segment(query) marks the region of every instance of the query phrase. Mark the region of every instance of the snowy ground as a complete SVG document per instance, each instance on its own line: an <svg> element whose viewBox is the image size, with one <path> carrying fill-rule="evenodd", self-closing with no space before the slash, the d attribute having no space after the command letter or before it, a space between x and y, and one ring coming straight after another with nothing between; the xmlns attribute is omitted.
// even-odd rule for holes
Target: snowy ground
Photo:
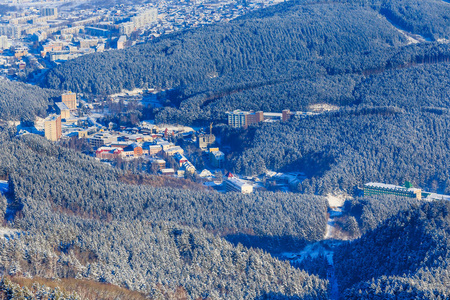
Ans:
<svg viewBox="0 0 450 300"><path fill-rule="evenodd" d="M0 238L10 239L11 238L16 235L19 231L15 229L13 229L6 227L0 227ZM0 193L3 194L7 193L9 189L8 181L2 180L0 180ZM7 221L9 216L13 215L13 213L8 207L6 210L6 217Z"/></svg>
<svg viewBox="0 0 450 300"><path fill-rule="evenodd" d="M8 192L9 187L8 185L8 181L2 180L0 180L0 193L2 194L6 194L4 193Z"/></svg>
<svg viewBox="0 0 450 300"><path fill-rule="evenodd" d="M344 205L345 201L345 200L349 198L349 196L345 194L341 194L337 195L328 194L327 197L328 202L330 207L332 208L341 207Z"/></svg>
<svg viewBox="0 0 450 300"><path fill-rule="evenodd" d="M305 248L298 252L292 253L283 253L280 258L289 260L294 263L297 263L310 258L315 258L321 255L326 256L328 264L327 273L327 279L330 284L330 299L336 300L339 299L339 287L337 279L335 275L334 252L335 247L342 243L341 238L338 236L334 226L335 222L335 218L340 217L343 213L342 209L346 200L350 198L347 194L332 195L330 193L327 197L329 208L329 218L326 227L326 233L323 240L306 246Z"/></svg>
<svg viewBox="0 0 450 300"><path fill-rule="evenodd" d="M329 211L330 216L327 222L326 233L324 239L337 239L337 237L335 234L335 228L334 226L335 222L334 218L338 217L342 215L342 209L338 207L339 208L335 208Z"/></svg>
<svg viewBox="0 0 450 300"><path fill-rule="evenodd" d="M332 111L339 110L339 107L337 106L325 103L320 103L322 104L316 104L308 106L308 110L315 111Z"/></svg>
<svg viewBox="0 0 450 300"><path fill-rule="evenodd" d="M0 238L6 239L10 239L16 235L16 234L21 232L15 229L4 227L0 227Z"/></svg>
<svg viewBox="0 0 450 300"><path fill-rule="evenodd" d="M158 128L166 130L165 129L167 128L169 132L174 131L178 131L191 132L195 130L191 127L179 125L160 124L159 124L158 127Z"/></svg>

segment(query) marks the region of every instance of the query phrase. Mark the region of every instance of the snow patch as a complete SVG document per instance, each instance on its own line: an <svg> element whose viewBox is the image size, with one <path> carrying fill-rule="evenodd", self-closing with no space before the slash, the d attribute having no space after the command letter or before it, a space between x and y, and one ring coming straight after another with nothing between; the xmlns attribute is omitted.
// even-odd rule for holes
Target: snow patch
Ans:
<svg viewBox="0 0 450 300"><path fill-rule="evenodd" d="M12 237L10 236L13 236L19 232L18 230L10 228L4 227L0 227L0 238L3 238L8 239Z"/></svg>
<svg viewBox="0 0 450 300"><path fill-rule="evenodd" d="M169 132L173 131L186 132L193 132L194 130L192 127L180 125L161 124L160 124L159 123L158 128L163 129L164 129L165 131L166 127Z"/></svg>
<svg viewBox="0 0 450 300"><path fill-rule="evenodd" d="M332 207L341 207L344 205L345 201L345 200L350 198L349 196L344 194L340 194L336 195L328 194L326 198L327 198L329 206Z"/></svg>
<svg viewBox="0 0 450 300"><path fill-rule="evenodd" d="M308 106L308 110L319 112L328 111L334 111L339 110L339 108L338 106L325 103L318 103L320 104L315 104Z"/></svg>
<svg viewBox="0 0 450 300"><path fill-rule="evenodd" d="M449 39L441 38L442 39L438 39L437 42L440 43L446 44L450 43L450 40Z"/></svg>

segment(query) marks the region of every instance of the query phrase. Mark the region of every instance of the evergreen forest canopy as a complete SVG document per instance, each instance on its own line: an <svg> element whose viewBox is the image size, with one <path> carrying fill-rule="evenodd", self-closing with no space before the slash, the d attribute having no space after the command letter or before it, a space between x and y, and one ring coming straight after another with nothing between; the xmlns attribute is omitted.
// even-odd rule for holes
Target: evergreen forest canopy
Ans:
<svg viewBox="0 0 450 300"><path fill-rule="evenodd" d="M9 177L10 193L0 199L0 214L9 220L9 232L6 239L0 239L0 258L3 272L15 276L92 280L117 285L149 295L153 298L188 299L211 297L221 299L330 299L329 284L325 277L321 278L292 267L288 262L281 262L258 248L270 243L274 246L303 247L305 243L324 239L327 208L322 198L312 195L263 193L245 197L233 193L218 195L214 190L202 195L194 191L136 186L120 183L117 179L122 172L75 152L54 145L40 137L29 135L16 138L13 131L3 130L1 136L0 176ZM361 232L362 237L337 248L334 260L342 299L375 299L381 295L388 297L400 296L407 299L430 299L448 296L448 241L450 204L446 202L425 203L415 200L392 196L361 197L347 202L344 209L356 222L355 232ZM226 241L230 233L244 233L261 239L251 239L250 250L239 243L234 245ZM27 292L3 280L0 284L0 292L8 290L15 295ZM78 299L72 295L62 299ZM11 216L11 210L16 210L15 216Z"/></svg>
<svg viewBox="0 0 450 300"><path fill-rule="evenodd" d="M375 230L369 232L360 239L340 247L335 254L337 264L338 276L344 299L386 299L394 296L398 299L446 299L450 296L449 275L448 271L450 259L448 234L450 229L449 202L441 202L427 203L409 210L402 211L397 215L390 218Z"/></svg>
<svg viewBox="0 0 450 300"><path fill-rule="evenodd" d="M197 191L129 185L118 181L120 171L71 150L57 147L43 138L33 135L14 137L13 132L3 131L1 137L0 177L9 178L10 204L2 197L2 216L8 215L8 208L17 210L13 225L15 231L10 238L0 240L2 265L6 274L63 278L84 278L118 285L156 297L175 293L180 287L182 294L194 299L207 296L224 299L254 299L258 297L273 297L297 296L303 299L327 299L327 282L290 267L288 263L279 261L261 250L251 250L240 244L276 251L280 249L294 249L312 241L321 240L325 234L327 206L324 198L310 195L272 193L256 194L249 197L235 193L222 195L214 191Z"/></svg>
<svg viewBox="0 0 450 300"><path fill-rule="evenodd" d="M45 117L48 106L52 102L52 98L60 95L60 93L54 90L40 88L22 83L10 81L3 78L0 82L0 120L4 120L8 121L13 120L34 120L35 116Z"/></svg>
<svg viewBox="0 0 450 300"><path fill-rule="evenodd" d="M355 188L372 181L402 185L407 180L412 180L415 185L434 192L450 193L449 171L450 135L450 117L448 110L428 109L421 111L407 111L394 107L379 107L343 110L283 123L268 123L261 126L255 126L247 130L236 130L226 138L230 145L245 145L241 148L234 147L229 157L229 168L237 173L250 174L259 174L267 170L293 170L303 172L309 177L298 186L301 192L324 194L339 191L354 192Z"/></svg>
<svg viewBox="0 0 450 300"><path fill-rule="evenodd" d="M447 67L436 66L449 60L449 22L450 5L444 1L429 0L423 1L410 0L398 1L343 1L291 1L248 14L229 23L209 26L162 37L148 43L120 51L113 51L85 56L61 65L49 72L42 85L48 87L97 94L109 94L123 89L146 88L156 88L169 89L167 107L157 112L157 120L161 122L176 122L188 124L216 120L224 120L225 111L239 108L279 112L283 109L304 110L313 104L324 103L340 106L377 105L376 100L394 102L397 96L388 85L376 90L370 90L375 76L387 71L395 86L406 84L404 89L408 91L416 79L445 76ZM430 88L419 86L409 93L417 97L424 95L433 106L439 106L439 96L447 93L448 85ZM426 70L423 74L401 73L413 65L434 65L439 70ZM382 92L385 99L376 99Z"/></svg>
<svg viewBox="0 0 450 300"><path fill-rule="evenodd" d="M308 245L321 243L325 236L329 211L324 194L344 191L351 193L369 180L400 184L409 179L416 185L432 191L450 193L449 47L450 3L434 0L359 0L313 1L305 0L284 3L249 14L226 24L218 24L159 38L149 43L124 50L88 55L62 64L48 73L41 86L100 95L140 87L168 89L166 107L157 110L157 121L191 124L224 119L224 111L238 108L270 111L305 110L314 104L331 104L341 110L283 123L258 124L247 129L216 128L224 145L232 146L227 168L243 174L258 174L268 169L304 171L308 178L298 186L299 193L220 194L211 190L179 189L130 184L121 179L128 174L73 151L62 148L34 135L16 137L13 128L0 129L0 178L8 180L9 192L0 198L0 214L7 233L0 241L0 272L14 276L91 280L120 286L159 299L335 299L327 273L330 268L326 257L293 265L270 256L284 251L297 251ZM357 197L346 202L341 223L356 238L337 247L333 258L340 299L445 299L449 297L449 202L425 203L393 196ZM0 85L0 119L11 120L43 115L56 91L3 81ZM0 296L18 297L27 292L3 279L0 283ZM136 164L133 177L147 166ZM75 299L72 294L60 298Z"/></svg>

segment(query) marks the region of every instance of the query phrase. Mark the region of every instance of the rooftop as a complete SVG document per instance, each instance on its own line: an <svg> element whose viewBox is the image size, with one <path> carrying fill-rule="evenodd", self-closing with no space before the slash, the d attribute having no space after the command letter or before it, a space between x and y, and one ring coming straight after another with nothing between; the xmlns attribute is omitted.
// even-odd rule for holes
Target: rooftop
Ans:
<svg viewBox="0 0 450 300"><path fill-rule="evenodd" d="M239 179L234 177L229 177L227 181L232 184L241 188L242 187L247 186L251 186L251 185L242 180Z"/></svg>

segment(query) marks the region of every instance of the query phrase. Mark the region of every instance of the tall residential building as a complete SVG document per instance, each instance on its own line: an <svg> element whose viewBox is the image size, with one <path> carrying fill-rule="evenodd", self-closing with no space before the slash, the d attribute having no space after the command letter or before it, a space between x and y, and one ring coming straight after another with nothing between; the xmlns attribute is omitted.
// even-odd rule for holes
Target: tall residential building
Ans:
<svg viewBox="0 0 450 300"><path fill-rule="evenodd" d="M134 26L137 28L143 27L152 23L156 21L157 19L157 9L155 8L151 8L139 13L135 16L131 18L131 22L133 22Z"/></svg>
<svg viewBox="0 0 450 300"><path fill-rule="evenodd" d="M44 7L40 9L40 15L43 16L57 16L57 8L55 7Z"/></svg>
<svg viewBox="0 0 450 300"><path fill-rule="evenodd" d="M119 24L119 34L121 35L125 35L129 36L135 29L135 26L133 22L127 22Z"/></svg>
<svg viewBox="0 0 450 300"><path fill-rule="evenodd" d="M0 35L6 35L8 38L13 39L17 39L21 37L22 29L20 25L13 25L7 24L9 25L0 25Z"/></svg>
<svg viewBox="0 0 450 300"><path fill-rule="evenodd" d="M246 127L253 124L264 121L264 116L262 111L255 112L253 111L246 111L236 110L232 112L227 112L228 118L228 125L229 125L236 128L241 127Z"/></svg>
<svg viewBox="0 0 450 300"><path fill-rule="evenodd" d="M1 36L0 37L0 49L8 49L9 47L9 42L7 36L3 35Z"/></svg>
<svg viewBox="0 0 450 300"><path fill-rule="evenodd" d="M127 35L121 35L117 42L117 49L124 49L126 41L127 41L126 36Z"/></svg>
<svg viewBox="0 0 450 300"><path fill-rule="evenodd" d="M286 109L282 111L282 121L284 122L288 121L291 117L292 114L291 113L289 109Z"/></svg>
<svg viewBox="0 0 450 300"><path fill-rule="evenodd" d="M53 141L57 141L61 138L62 134L61 121L61 116L57 115L50 115L45 121L44 128L45 132L45 136L48 140Z"/></svg>
<svg viewBox="0 0 450 300"><path fill-rule="evenodd" d="M61 102L63 102L69 109L73 110L77 108L77 94L75 93L69 92L61 95Z"/></svg>
<svg viewBox="0 0 450 300"><path fill-rule="evenodd" d="M65 103L61 102L56 102L55 105L55 109L58 114L61 115L61 119L70 119L71 115L70 114L70 110Z"/></svg>

